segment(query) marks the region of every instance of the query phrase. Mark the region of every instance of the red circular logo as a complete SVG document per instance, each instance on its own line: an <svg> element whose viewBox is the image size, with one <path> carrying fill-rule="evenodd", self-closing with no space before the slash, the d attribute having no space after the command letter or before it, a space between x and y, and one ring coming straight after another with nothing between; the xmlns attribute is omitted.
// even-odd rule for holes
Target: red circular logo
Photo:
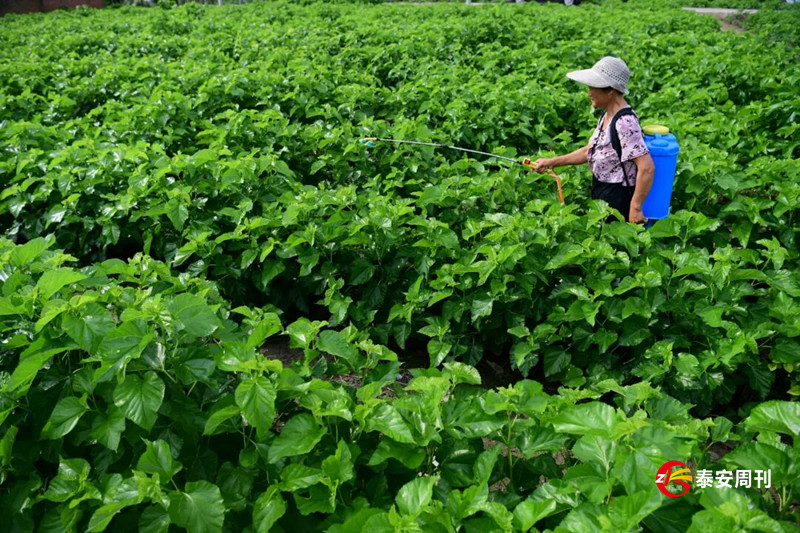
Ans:
<svg viewBox="0 0 800 533"><path fill-rule="evenodd" d="M663 494L669 497L680 497L687 493L691 487L690 483L692 480L691 471L686 464L678 461L669 461L661 466L658 471L656 477L656 485ZM681 493L672 493L668 487L670 483L681 485L684 489ZM684 467L673 472L672 469L675 467Z"/></svg>

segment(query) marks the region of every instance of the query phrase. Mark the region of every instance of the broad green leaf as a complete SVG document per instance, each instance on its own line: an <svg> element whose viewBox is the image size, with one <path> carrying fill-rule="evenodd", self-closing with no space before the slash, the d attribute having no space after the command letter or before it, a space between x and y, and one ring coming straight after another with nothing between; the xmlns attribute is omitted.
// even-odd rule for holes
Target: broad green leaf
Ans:
<svg viewBox="0 0 800 533"><path fill-rule="evenodd" d="M602 470L600 465L592 463L593 464L580 464L570 467L563 476L563 481L575 486L584 497L590 502L594 504L601 504L608 496L612 488L612 481Z"/></svg>
<svg viewBox="0 0 800 533"><path fill-rule="evenodd" d="M61 268L54 270L50 270L43 273L36 285L43 300L47 300L57 292L64 287L82 280L87 279L86 275L68 268Z"/></svg>
<svg viewBox="0 0 800 533"><path fill-rule="evenodd" d="M158 474L161 481L164 482L170 481L182 468L182 464L174 459L172 455L170 445L165 441L160 439L153 442L146 441L146 448L138 460L136 468L147 473Z"/></svg>
<svg viewBox="0 0 800 533"><path fill-rule="evenodd" d="M268 454L269 462L274 464L282 458L305 454L311 451L327 432L325 428L319 425L311 415L303 413L295 416L286 422L280 433L270 446Z"/></svg>
<svg viewBox="0 0 800 533"><path fill-rule="evenodd" d="M39 318L34 327L34 332L39 333L44 327L66 311L69 307L68 301L55 299L53 300L48 300L43 307ZM0 311L0 315L5 314Z"/></svg>
<svg viewBox="0 0 800 533"><path fill-rule="evenodd" d="M297 463L293 463L286 466L281 472L281 482L280 486L282 490L289 492L295 492L301 489L304 489L323 481L323 474L322 470Z"/></svg>
<svg viewBox="0 0 800 533"><path fill-rule="evenodd" d="M67 350L67 347L52 347L49 340L42 337L37 337L20 356L19 363L6 383L4 388L6 392L13 393L17 396L25 394L39 371L54 356Z"/></svg>
<svg viewBox="0 0 800 533"><path fill-rule="evenodd" d="M21 268L28 266L41 256L43 252L49 248L53 244L54 240L38 237L22 245L15 247L11 255L11 261L16 267Z"/></svg>
<svg viewBox="0 0 800 533"><path fill-rule="evenodd" d="M178 199L174 199L168 203L166 214L177 231L182 231L185 223L188 218L189 214L187 207Z"/></svg>
<svg viewBox="0 0 800 533"><path fill-rule="evenodd" d="M257 498L253 506L253 524L256 531L263 532L270 531L275 522L283 516L287 510L287 506L277 485L271 485L268 489Z"/></svg>
<svg viewBox="0 0 800 533"><path fill-rule="evenodd" d="M259 348L264 341L266 339L283 330L280 319L276 313L266 313L254 328L247 341L246 346L250 348Z"/></svg>
<svg viewBox="0 0 800 533"><path fill-rule="evenodd" d="M60 399L53 410L42 431L42 438L51 439L59 439L70 432L75 426L81 417L89 408L87 402L87 398L85 395L80 398L72 396Z"/></svg>
<svg viewBox="0 0 800 533"><path fill-rule="evenodd" d="M367 528L366 524L371 517L385 513L383 510L370 507L361 509L350 515L345 522L331 526L325 533L361 533L367 531L372 532L377 530L375 529ZM390 533L394 533L394 529L390 528Z"/></svg>
<svg viewBox="0 0 800 533"><path fill-rule="evenodd" d="M250 497L257 472L255 469L248 469L241 466L235 466L231 463L224 463L217 475L217 483L219 487L227 510L242 511L249 505Z"/></svg>
<svg viewBox="0 0 800 533"><path fill-rule="evenodd" d="M100 412L95 415L92 425L90 435L103 445L113 451L117 451L122 433L126 426L124 411L112 403L108 408L106 412Z"/></svg>
<svg viewBox="0 0 800 533"><path fill-rule="evenodd" d="M418 477L401 487L396 497L396 501L398 510L402 515L418 516L430 503L433 495L433 489L439 479L438 476L431 477L427 476L423 477Z"/></svg>
<svg viewBox="0 0 800 533"><path fill-rule="evenodd" d="M624 524L629 529L637 528L642 521L661 506L663 498L660 494L654 492L648 493L640 492L630 495L623 495L613 499L610 503L608 509L609 517L614 525L620 525Z"/></svg>
<svg viewBox="0 0 800 533"><path fill-rule="evenodd" d="M80 309L80 314L66 313L62 318L62 328L72 340L85 351L91 354L95 353L104 337L115 328L110 311L97 303L90 303Z"/></svg>
<svg viewBox="0 0 800 533"><path fill-rule="evenodd" d="M371 456L367 464L370 466L376 466L392 458L402 463L405 467L413 470L419 468L426 456L424 449L415 444L407 444L399 443L390 438L386 438L381 439L377 447Z"/></svg>
<svg viewBox="0 0 800 533"><path fill-rule="evenodd" d="M139 519L139 533L168 533L170 522L170 517L167 510L160 505L152 505L143 511Z"/></svg>
<svg viewBox="0 0 800 533"><path fill-rule="evenodd" d="M415 440L407 424L403 419L399 412L390 404L382 403L375 407L366 420L366 431L378 431L400 443L414 444Z"/></svg>
<svg viewBox="0 0 800 533"><path fill-rule="evenodd" d="M272 425L275 415L275 401L277 393L274 384L265 376L258 376L240 383L235 392L235 400L246 420L258 430L259 435L265 434Z"/></svg>
<svg viewBox="0 0 800 533"><path fill-rule="evenodd" d="M56 502L62 502L66 501L75 495L83 491L90 472L90 467L88 462L83 459L62 459L59 464L57 476L51 480L45 493L41 498Z"/></svg>
<svg viewBox="0 0 800 533"><path fill-rule="evenodd" d="M800 436L800 403L775 400L759 404L753 409L748 417L745 421L745 426L748 431L772 431L791 435L796 438Z"/></svg>
<svg viewBox="0 0 800 533"><path fill-rule="evenodd" d="M150 371L144 374L144 380L134 373L126 376L124 381L116 386L113 395L115 405L123 410L126 417L144 429L149 431L153 426L158 416L158 411L161 406L164 397L165 387L163 381L154 372Z"/></svg>
<svg viewBox="0 0 800 533"><path fill-rule="evenodd" d="M471 312L471 319L473 323L479 319L483 317L491 315L493 307L494 299L476 299L472 301Z"/></svg>
<svg viewBox="0 0 800 533"><path fill-rule="evenodd" d="M592 435L596 435L607 438L611 438L616 424L614 409L609 405L598 402L591 402L566 408L553 418L553 425L557 432L566 433Z"/></svg>
<svg viewBox="0 0 800 533"><path fill-rule="evenodd" d="M557 508L557 504L555 500L535 501L528 500L522 502L516 506L513 513L514 523L518 530L523 531L528 531L539 521L555 512Z"/></svg>
<svg viewBox="0 0 800 533"><path fill-rule="evenodd" d="M350 368L355 368L358 358L358 351L350 345L340 331L326 330L320 333L317 343L317 347L321 350L344 360Z"/></svg>
<svg viewBox="0 0 800 533"><path fill-rule="evenodd" d="M17 426L11 426L6 431L2 438L0 438L0 466L8 466L12 458L13 447L19 430Z"/></svg>
<svg viewBox="0 0 800 533"><path fill-rule="evenodd" d="M355 475L353 458L349 447L344 441L340 440L337 445L336 452L322 461L322 470L328 480L336 485L343 483L352 479Z"/></svg>
<svg viewBox="0 0 800 533"><path fill-rule="evenodd" d="M488 483L491 477L492 472L496 464L501 451L501 446L496 445L480 454L475 462L473 469L474 473L473 481L475 485L483 485Z"/></svg>
<svg viewBox="0 0 800 533"><path fill-rule="evenodd" d="M444 363L443 367L450 373L450 378L454 385L464 383L474 385L481 385L481 377L477 369L471 365L465 364L457 361Z"/></svg>
<svg viewBox="0 0 800 533"><path fill-rule="evenodd" d="M784 479L790 471L789 467L791 462L789 455L784 451L773 446L759 442L748 442L735 449L724 457L723 461L733 469L734 467L743 470L760 470L764 471L771 470L771 478L772 484L780 483Z"/></svg>
<svg viewBox="0 0 800 533"><path fill-rule="evenodd" d="M206 481L188 482L184 492L178 492L170 496L169 516L173 523L184 528L190 533L218 533L222 531L225 509L222 497L217 486Z"/></svg>
<svg viewBox="0 0 800 533"><path fill-rule="evenodd" d="M593 463L602 465L605 471L609 471L614 460L616 446L615 442L603 437L596 435L583 435L572 448L573 455L577 458L585 463Z"/></svg>
<svg viewBox="0 0 800 533"><path fill-rule="evenodd" d="M173 316L180 322L185 330L191 334L196 336L203 337L211 335L220 325L219 319L206 301L202 298L193 294L180 294L168 305L168 309Z"/></svg>
<svg viewBox="0 0 800 533"><path fill-rule="evenodd" d="M129 502L113 502L100 506L92 515L88 524L88 532L92 533L105 531L112 519L123 509L131 505Z"/></svg>
<svg viewBox="0 0 800 533"><path fill-rule="evenodd" d="M222 407L215 410L210 414L207 420L203 431L203 435L211 435L215 434L217 429L223 422L241 414L241 408L237 405L229 405Z"/></svg>
<svg viewBox="0 0 800 533"><path fill-rule="evenodd" d="M131 320L125 322L107 334L100 343L97 349L97 354L101 361L101 366L96 372L97 380L101 382L110 380L114 375L121 375L129 362L134 359L139 358L146 347L155 337L154 333L143 320Z"/></svg>

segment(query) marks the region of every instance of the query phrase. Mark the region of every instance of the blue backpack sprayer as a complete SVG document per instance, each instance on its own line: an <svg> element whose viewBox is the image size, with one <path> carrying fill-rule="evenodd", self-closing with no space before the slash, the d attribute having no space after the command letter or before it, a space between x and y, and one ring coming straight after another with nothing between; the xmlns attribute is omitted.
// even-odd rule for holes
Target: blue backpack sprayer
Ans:
<svg viewBox="0 0 800 533"><path fill-rule="evenodd" d="M644 139L655 165L655 172L651 189L643 205L643 214L649 220L648 227L656 220L668 217L679 148L676 137L664 126L654 125L643 127ZM533 171L533 163L527 158L520 160L496 154L438 143L371 137L360 139L360 143L369 147L374 147L376 142L385 142L429 146L456 150L490 157L522 165ZM616 132L616 116L611 124L612 144L620 156L621 150ZM562 189L561 181L558 175L549 169L548 173L556 180L560 202L565 205Z"/></svg>

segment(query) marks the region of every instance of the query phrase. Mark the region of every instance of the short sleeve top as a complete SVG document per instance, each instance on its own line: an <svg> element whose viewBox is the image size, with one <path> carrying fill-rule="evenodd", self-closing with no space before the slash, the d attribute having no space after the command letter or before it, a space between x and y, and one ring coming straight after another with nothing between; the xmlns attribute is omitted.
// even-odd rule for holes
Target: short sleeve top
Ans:
<svg viewBox="0 0 800 533"><path fill-rule="evenodd" d="M621 162L611 143L611 139L608 128L603 129L604 114L601 118L589 142L588 163L593 174L600 182L625 184L625 174L622 168L623 164L628 177L627 186L635 186L636 180L637 166L633 160L649 152L645 144L638 118L632 114L622 116L617 120L616 125L621 148Z"/></svg>

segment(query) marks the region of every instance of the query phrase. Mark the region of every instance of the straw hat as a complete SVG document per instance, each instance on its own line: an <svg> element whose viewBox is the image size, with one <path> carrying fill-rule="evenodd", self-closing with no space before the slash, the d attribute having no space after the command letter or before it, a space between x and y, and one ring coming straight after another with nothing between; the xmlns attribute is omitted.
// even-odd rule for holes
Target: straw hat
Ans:
<svg viewBox="0 0 800 533"><path fill-rule="evenodd" d="M627 84L630 76L630 72L626 64L622 59L611 56L606 56L601 59L590 69L568 72L567 77L573 80L591 87L600 88L611 87L624 94L628 94Z"/></svg>

